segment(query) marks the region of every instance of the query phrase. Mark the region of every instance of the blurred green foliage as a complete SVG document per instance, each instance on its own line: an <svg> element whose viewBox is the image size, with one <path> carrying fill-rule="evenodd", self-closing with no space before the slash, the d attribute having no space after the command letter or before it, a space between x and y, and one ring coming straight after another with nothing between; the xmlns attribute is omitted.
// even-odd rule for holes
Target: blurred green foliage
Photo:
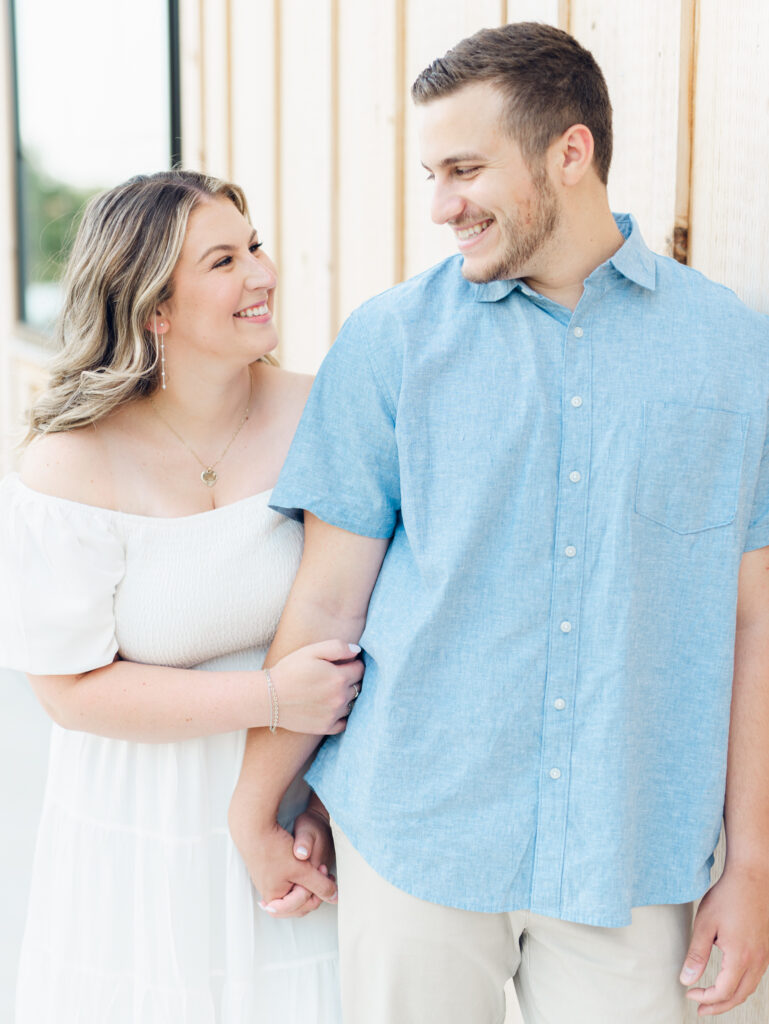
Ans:
<svg viewBox="0 0 769 1024"><path fill-rule="evenodd" d="M86 190L75 188L64 182L58 181L46 174L29 155L25 153L23 162L22 201L22 216L25 262L24 284L57 281L61 276L86 202L98 189Z"/></svg>

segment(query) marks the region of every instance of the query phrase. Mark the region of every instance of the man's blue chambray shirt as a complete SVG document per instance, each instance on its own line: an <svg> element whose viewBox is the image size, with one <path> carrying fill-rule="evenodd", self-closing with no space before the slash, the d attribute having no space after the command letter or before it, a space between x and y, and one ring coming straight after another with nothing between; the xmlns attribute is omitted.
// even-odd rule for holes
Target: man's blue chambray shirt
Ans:
<svg viewBox="0 0 769 1024"><path fill-rule="evenodd" d="M351 316L323 364L271 504L297 518L305 508L331 524L368 537L392 538L369 607L362 643L367 667L363 690L344 734L326 740L308 777L341 827L372 868L395 885L422 899L477 911L525 910L595 925L627 925L631 906L686 902L705 891L722 816L739 564L743 551L769 545L769 320L744 307L730 291L647 249L631 217L620 216L625 245L590 275L574 313L513 280L474 285L464 280L458 255L370 301Z"/></svg>

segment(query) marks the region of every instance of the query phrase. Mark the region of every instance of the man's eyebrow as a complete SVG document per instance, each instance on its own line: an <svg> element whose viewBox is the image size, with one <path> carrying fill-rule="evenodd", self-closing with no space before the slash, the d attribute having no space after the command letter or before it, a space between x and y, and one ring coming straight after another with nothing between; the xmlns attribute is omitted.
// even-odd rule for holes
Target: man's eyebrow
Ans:
<svg viewBox="0 0 769 1024"><path fill-rule="evenodd" d="M449 167L459 163L474 162L483 162L487 158L482 154L470 151L447 157L440 161L438 167ZM432 170L428 165L421 163L426 170Z"/></svg>
<svg viewBox="0 0 769 1024"><path fill-rule="evenodd" d="M198 260L198 264L206 259L212 253L219 250L226 252L230 252L235 251L237 247L230 244L222 243L211 246L207 249ZM253 230L249 239L249 245L251 245L257 236L256 230Z"/></svg>

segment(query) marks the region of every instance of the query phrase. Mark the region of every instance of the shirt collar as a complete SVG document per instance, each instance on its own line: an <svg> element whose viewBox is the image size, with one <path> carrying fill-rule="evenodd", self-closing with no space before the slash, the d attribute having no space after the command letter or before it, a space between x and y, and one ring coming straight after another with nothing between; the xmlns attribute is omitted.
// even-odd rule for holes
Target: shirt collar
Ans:
<svg viewBox="0 0 769 1024"><path fill-rule="evenodd" d="M654 290L656 286L656 270L655 257L645 244L635 218L629 214L613 214L615 221L626 241L607 262L596 269L592 274L597 274L603 267L610 266L622 276L643 288ZM482 302L495 302L506 297L515 289L531 296L537 295L520 279L508 279L479 283L471 283L475 300Z"/></svg>

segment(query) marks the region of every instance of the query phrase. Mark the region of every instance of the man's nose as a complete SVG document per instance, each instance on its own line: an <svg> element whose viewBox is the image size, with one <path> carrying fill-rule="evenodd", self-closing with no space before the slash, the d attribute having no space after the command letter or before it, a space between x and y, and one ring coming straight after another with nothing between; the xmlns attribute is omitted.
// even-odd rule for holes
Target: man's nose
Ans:
<svg viewBox="0 0 769 1024"><path fill-rule="evenodd" d="M431 218L435 224L444 224L459 217L464 207L464 199L449 185L440 185L436 183L431 203Z"/></svg>

